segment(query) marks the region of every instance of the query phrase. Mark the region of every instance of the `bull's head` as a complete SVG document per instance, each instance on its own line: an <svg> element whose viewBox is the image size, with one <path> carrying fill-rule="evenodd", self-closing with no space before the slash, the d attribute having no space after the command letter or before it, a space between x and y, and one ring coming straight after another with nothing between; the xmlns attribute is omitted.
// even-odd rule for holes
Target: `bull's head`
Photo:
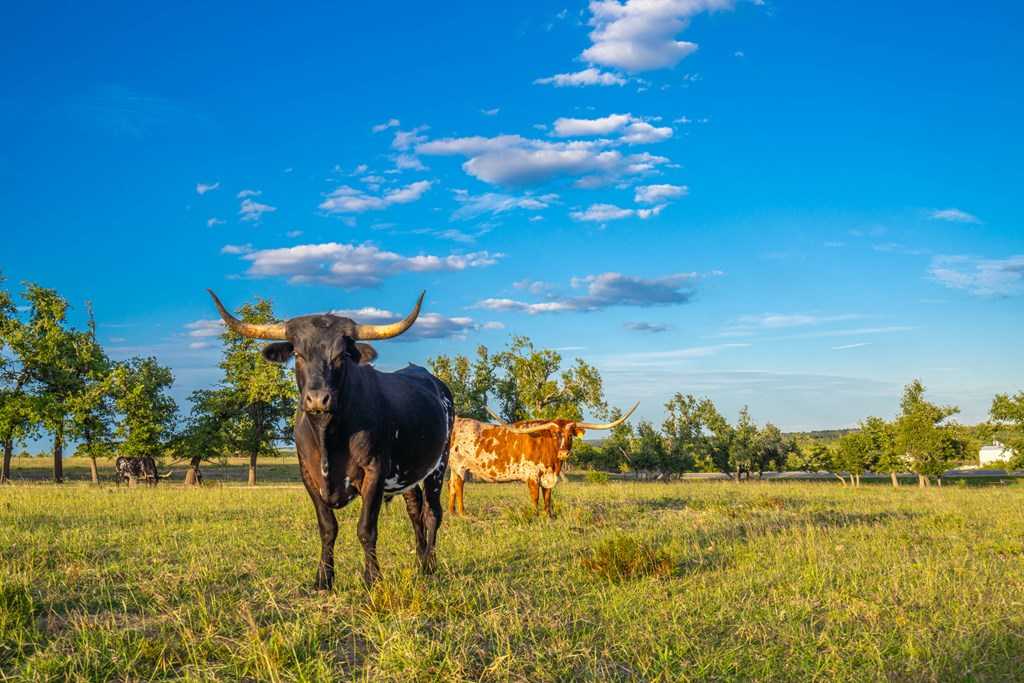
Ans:
<svg viewBox="0 0 1024 683"><path fill-rule="evenodd" d="M300 316L283 322L257 324L240 321L229 313L212 290L208 290L221 317L229 328L248 338L276 341L263 348L263 357L275 363L285 363L294 355L296 377L300 395L300 409L323 430L339 408L339 391L344 384L347 372L355 365L370 363L377 357L377 353L366 341L392 338L405 332L417 319L425 293L421 294L412 312L404 319L396 323L375 325L357 323L349 318L330 314ZM325 477L327 473L326 457L321 457L321 466Z"/></svg>
<svg viewBox="0 0 1024 683"><path fill-rule="evenodd" d="M638 407L639 401L626 413L616 420L606 423L592 423L569 420L531 421L507 426L517 433L528 434L547 432L558 439L558 458L564 460L569 458L574 438L583 436L587 430L611 430L624 423ZM492 418L500 424L504 424L500 417L488 408L486 409Z"/></svg>

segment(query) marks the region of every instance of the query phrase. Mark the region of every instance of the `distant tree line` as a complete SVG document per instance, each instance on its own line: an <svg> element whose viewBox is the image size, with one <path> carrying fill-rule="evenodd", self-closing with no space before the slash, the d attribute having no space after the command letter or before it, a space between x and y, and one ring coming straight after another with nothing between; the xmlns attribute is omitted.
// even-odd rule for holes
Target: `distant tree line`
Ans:
<svg viewBox="0 0 1024 683"><path fill-rule="evenodd" d="M202 462L240 455L249 458L249 484L255 484L258 457L279 454L278 444L291 439L295 407L295 384L292 370L263 360L260 341L245 338L228 329L222 331L221 382L190 394L188 415L182 415L169 393L175 377L152 356L113 361L99 342L90 308L85 329L72 328L67 319L69 303L54 290L24 282L20 307L0 276L0 443L3 453L0 481L8 481L15 444L46 435L50 436L54 482L63 481L63 453L69 444L90 461L93 481L98 483L97 458L119 455L148 455L187 462L186 483L197 483ZM1024 393L996 395L986 424L969 428L952 421L959 409L928 402L920 380L906 386L897 418L891 421L870 416L855 429L787 435L770 422L759 427L745 407L731 424L709 399L677 392L666 404L661 427L645 420L619 425L603 442L581 441L573 449L573 463L582 468L669 477L686 472L726 472L737 480L785 469L833 472L842 483L857 486L864 472L890 473L895 486L897 472L916 472L923 487L954 464L975 459L979 443L997 437L1014 450L1010 467L1024 467ZM473 357L441 355L430 359L427 366L452 389L457 415L488 421L490 405L507 422L531 419L581 419L588 412L604 420L620 417L620 407L608 408L599 370L579 358L564 366L560 352L537 348L528 337L515 336L498 352L479 345ZM276 320L269 300L258 299L237 309L239 319L262 324Z"/></svg>
<svg viewBox="0 0 1024 683"><path fill-rule="evenodd" d="M0 482L9 480L15 444L45 435L51 437L54 482L63 482L63 456L68 443L76 444L76 455L90 458L92 482L98 483L97 458L117 455L167 457L190 462L186 483L196 483L200 462L242 453L250 458L249 482L254 485L257 456L276 452L276 443L285 438L294 412L294 385L285 368L262 361L259 343L227 330L223 333L222 380L216 387L192 393L190 415L182 416L169 392L174 380L172 372L152 357L136 357L113 362L98 340L91 309L85 330L75 329L67 319L69 303L54 290L26 282L20 294L20 307L0 276L0 440L3 450ZM267 322L274 318L269 301L262 300L241 307L238 315L248 322Z"/></svg>

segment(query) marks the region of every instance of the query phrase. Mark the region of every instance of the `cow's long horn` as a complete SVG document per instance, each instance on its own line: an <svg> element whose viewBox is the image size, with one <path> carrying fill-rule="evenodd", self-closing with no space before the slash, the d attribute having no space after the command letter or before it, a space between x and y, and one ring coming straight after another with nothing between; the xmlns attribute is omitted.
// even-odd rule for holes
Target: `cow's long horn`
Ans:
<svg viewBox="0 0 1024 683"><path fill-rule="evenodd" d="M487 406L484 407L486 411L497 424L502 425L506 424L503 419Z"/></svg>
<svg viewBox="0 0 1024 683"><path fill-rule="evenodd" d="M412 312L401 321L395 323L375 325L371 324L356 324L355 339L365 341L386 339L395 337L406 331L417 319L425 295L425 291L420 293L420 296Z"/></svg>
<svg viewBox="0 0 1024 683"><path fill-rule="evenodd" d="M247 323L237 319L229 313L212 290L207 289L221 317L227 326L244 337L269 340L283 340L287 339L285 323L273 323L263 324Z"/></svg>
<svg viewBox="0 0 1024 683"><path fill-rule="evenodd" d="M577 423L577 426L584 429L599 430L608 430L613 429L625 422L636 409L640 402L636 402L630 410L617 420L607 423L589 423L581 422Z"/></svg>
<svg viewBox="0 0 1024 683"><path fill-rule="evenodd" d="M529 434L558 428L558 424L553 422L544 423L544 424L525 427L518 427L510 425L509 429L518 434Z"/></svg>

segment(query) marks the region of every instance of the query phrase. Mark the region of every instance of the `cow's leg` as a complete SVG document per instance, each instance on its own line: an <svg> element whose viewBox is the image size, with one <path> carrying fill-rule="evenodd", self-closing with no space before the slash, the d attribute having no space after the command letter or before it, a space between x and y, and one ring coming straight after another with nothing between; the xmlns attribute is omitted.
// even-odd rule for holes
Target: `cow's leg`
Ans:
<svg viewBox="0 0 1024 683"><path fill-rule="evenodd" d="M319 498L314 497L313 500L316 511L321 541L321 554L314 586L317 590L330 590L333 584L334 576L334 548L338 532L338 524L334 512Z"/></svg>
<svg viewBox="0 0 1024 683"><path fill-rule="evenodd" d="M362 497L362 507L357 528L357 535L363 548L365 561L363 577L365 585L369 588L376 582L380 575L380 570L376 550L378 531L378 519L383 497L383 490L382 479L378 471L365 470L361 493Z"/></svg>
<svg viewBox="0 0 1024 683"><path fill-rule="evenodd" d="M416 537L416 545L417 555L421 560L425 552L426 544L423 521L422 512L424 505L422 488L418 485L406 491L403 495L406 503L407 512L413 527Z"/></svg>
<svg viewBox="0 0 1024 683"><path fill-rule="evenodd" d="M535 479L529 479L527 482L532 503L536 514L539 510L538 506L539 500L539 482Z"/></svg>
<svg viewBox="0 0 1024 683"><path fill-rule="evenodd" d="M442 464L424 480L423 485L425 499L421 511L426 544L424 553L420 556L421 570L426 574L430 574L436 571L436 564L435 549L437 533L442 521L443 507L441 500L441 493L446 466ZM460 489L459 507L461 511L461 487Z"/></svg>
<svg viewBox="0 0 1024 683"><path fill-rule="evenodd" d="M464 514L463 500L464 480L460 475L453 471L451 474L448 485L449 489L449 511L460 515Z"/></svg>
<svg viewBox="0 0 1024 683"><path fill-rule="evenodd" d="M544 508L547 516L549 518L553 517L553 508L552 497L553 487L542 487Z"/></svg>

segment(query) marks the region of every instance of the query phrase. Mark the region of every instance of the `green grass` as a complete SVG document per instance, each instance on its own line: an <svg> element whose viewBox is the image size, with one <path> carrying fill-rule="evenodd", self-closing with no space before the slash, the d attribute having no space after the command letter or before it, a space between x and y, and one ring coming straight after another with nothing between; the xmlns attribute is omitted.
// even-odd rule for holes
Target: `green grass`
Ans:
<svg viewBox="0 0 1024 683"><path fill-rule="evenodd" d="M526 486L466 484L467 519L446 516L439 539L439 574L423 578L416 573L412 534L400 499L383 510L379 546L384 579L369 595L359 582L362 559L354 531L358 502L341 512L336 589L327 595L310 590L319 546L312 506L301 488L212 486L202 489L23 484L0 488L0 680L587 680L1012 680L1024 672L1024 487L862 488L806 483L573 483L555 489L557 519L548 522L528 512Z"/></svg>

